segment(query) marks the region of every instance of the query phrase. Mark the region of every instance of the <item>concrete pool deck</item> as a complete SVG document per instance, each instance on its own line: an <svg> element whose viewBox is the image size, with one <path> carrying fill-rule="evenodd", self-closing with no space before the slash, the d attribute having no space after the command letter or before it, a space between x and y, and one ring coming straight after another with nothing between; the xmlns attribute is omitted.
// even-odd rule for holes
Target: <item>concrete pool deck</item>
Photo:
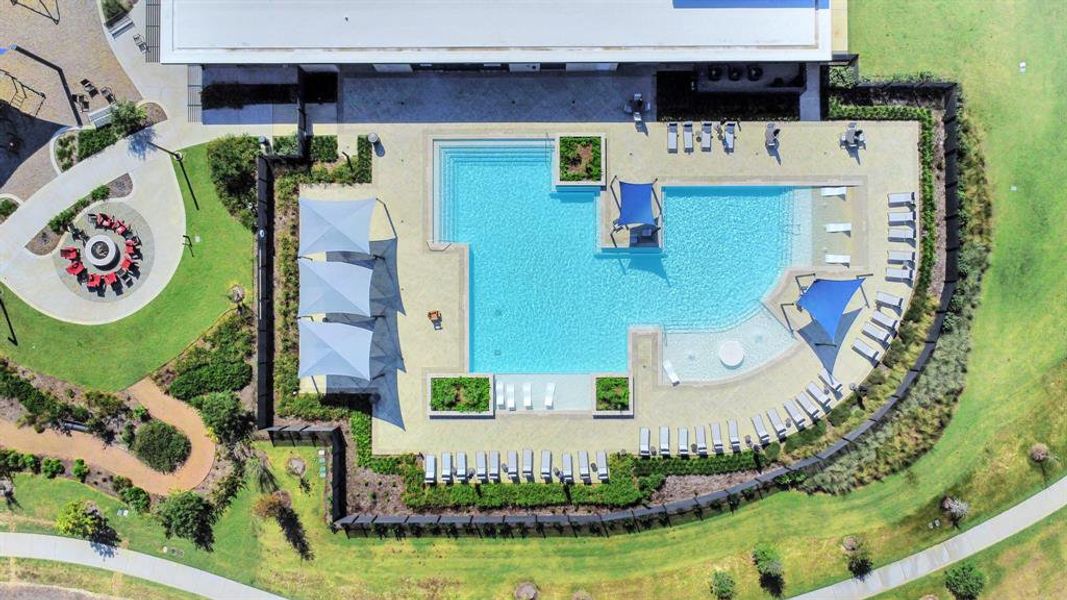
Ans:
<svg viewBox="0 0 1067 600"><path fill-rule="evenodd" d="M844 122L781 122L780 163L763 146L763 122L742 123L735 152L727 156L717 144L710 153L667 153L665 123L649 123L646 135L629 123L557 124L336 124L341 141L373 131L382 138L382 150L374 160L374 183L352 189L309 187L302 190L304 197L378 197L389 209L375 212L371 239L390 239L397 230L397 268L405 313L398 316L397 325L405 370L395 374L395 389L376 403L373 434L375 453L468 451L530 448L555 452L637 450L639 428L673 428L698 426L737 420L741 434L755 437L751 417L774 407L785 417L781 406L817 378L823 364L811 346L801 341L775 360L743 375L724 381L670 386L661 367L659 332L634 331L629 337L630 370L634 380L634 414L632 418L595 418L588 412L523 411L499 411L494 419L428 418L425 376L466 371L467 319L466 300L467 254L460 245L432 245L432 140L443 138L487 138L550 137L561 131L606 135L606 176L636 181L658 179L660 185L738 185L851 186L845 198L813 196L812 272L843 277L874 273L849 305L850 322L837 353L833 371L844 386L863 380L873 365L850 348L873 309L877 290L910 299L911 287L906 283L886 281L887 250L906 248L905 244L887 242L887 193L919 190L918 123L908 122L864 122L869 146L854 158L837 145ZM798 330L809 324L807 316L778 303L795 301L800 292L789 273L764 301ZM853 235L824 233L824 222L851 222ZM823 264L824 254L851 254L853 263L846 267ZM443 314L442 329L436 331L425 315L435 309ZM543 396L543 385L535 384L533 394L537 405Z"/></svg>

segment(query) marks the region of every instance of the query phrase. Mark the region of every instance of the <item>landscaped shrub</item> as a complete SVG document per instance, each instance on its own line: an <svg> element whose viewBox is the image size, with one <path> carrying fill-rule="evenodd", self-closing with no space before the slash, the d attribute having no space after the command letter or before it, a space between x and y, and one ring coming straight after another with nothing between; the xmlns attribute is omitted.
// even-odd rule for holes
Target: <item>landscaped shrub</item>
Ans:
<svg viewBox="0 0 1067 600"><path fill-rule="evenodd" d="M753 562L760 576L760 585L774 596L780 596L784 585L784 569L781 557L777 549L765 543L760 543L755 546L752 555Z"/></svg>
<svg viewBox="0 0 1067 600"><path fill-rule="evenodd" d="M90 472L89 468L84 461L85 460L79 458L75 460L72 469L72 473L80 482L84 483Z"/></svg>
<svg viewBox="0 0 1067 600"><path fill-rule="evenodd" d="M871 571L873 563L869 546L864 538L855 536L846 541L847 566L850 572L857 577L862 577L866 575Z"/></svg>
<svg viewBox="0 0 1067 600"><path fill-rule="evenodd" d="M47 478L52 479L65 472L65 468L62 462L54 458L45 458L42 462L41 471Z"/></svg>
<svg viewBox="0 0 1067 600"><path fill-rule="evenodd" d="M110 125L104 125L100 127L88 128L79 130L77 136L78 160L82 161L104 150L115 143L120 139L119 131Z"/></svg>
<svg viewBox="0 0 1067 600"><path fill-rule="evenodd" d="M110 25L127 14L130 9L129 0L102 0L101 4L106 22Z"/></svg>
<svg viewBox="0 0 1067 600"><path fill-rule="evenodd" d="M21 458L21 468L26 471L36 474L40 473L41 469L41 461L35 454L24 454Z"/></svg>
<svg viewBox="0 0 1067 600"><path fill-rule="evenodd" d="M120 492L121 500L140 514L145 514L149 512L151 508L151 499L149 494L142 488L133 486L128 486Z"/></svg>
<svg viewBox="0 0 1067 600"><path fill-rule="evenodd" d="M786 438L784 449L787 453L791 453L799 448L817 441L826 433L826 425L821 419L808 427L793 434Z"/></svg>
<svg viewBox="0 0 1067 600"><path fill-rule="evenodd" d="M132 482L128 477L117 475L113 477L111 485L113 491L120 494L125 490L132 487Z"/></svg>
<svg viewBox="0 0 1067 600"><path fill-rule="evenodd" d="M585 137L560 137L559 142L559 167L560 171L559 176L561 181L600 181L602 174L602 157L601 138L597 136L589 136Z"/></svg>
<svg viewBox="0 0 1067 600"><path fill-rule="evenodd" d="M731 453L698 458L663 457L635 461L634 470L635 475L642 476L657 474L665 476L672 475L713 475L725 473L757 469L757 464L754 453L750 450L738 453Z"/></svg>
<svg viewBox="0 0 1067 600"><path fill-rule="evenodd" d="M164 528L165 535L169 538L175 536L193 541L198 547L209 549L213 543L214 510L210 503L194 492L189 491L171 493L157 508L157 514Z"/></svg>
<svg viewBox="0 0 1067 600"><path fill-rule="evenodd" d="M213 183L221 201L229 213L250 229L254 228L255 220L253 209L256 198L256 165L260 150L258 139L247 135L228 135L209 142L207 149L207 154Z"/></svg>
<svg viewBox="0 0 1067 600"><path fill-rule="evenodd" d="M56 140L55 151L57 161L61 170L65 171L72 167L75 161L77 135L63 135Z"/></svg>
<svg viewBox="0 0 1067 600"><path fill-rule="evenodd" d="M251 382L253 368L247 362L253 351L252 318L250 312L238 310L226 315L214 329L204 336L202 345L194 346L176 361L173 369L176 375L168 387L168 393L177 398L188 401L197 396L215 392L228 392L241 390Z"/></svg>
<svg viewBox="0 0 1067 600"><path fill-rule="evenodd" d="M95 203L108 199L110 195L110 190L107 185L102 185L97 187L88 195L80 199L71 206L58 214L49 221L49 228L53 233L62 234L78 215L84 210Z"/></svg>
<svg viewBox="0 0 1067 600"><path fill-rule="evenodd" d="M624 411L630 409L629 394L629 379L625 377L597 377L596 382L596 411Z"/></svg>
<svg viewBox="0 0 1067 600"><path fill-rule="evenodd" d="M13 214L18 209L18 204L9 198L0 199L0 222L1 222Z"/></svg>
<svg viewBox="0 0 1067 600"><path fill-rule="evenodd" d="M0 396L17 400L27 412L21 417L20 422L33 427L39 432L50 426L58 425L61 420L66 419L83 421L88 419L88 412L85 408L60 401L51 394L36 388L27 380L19 376L4 358L0 358Z"/></svg>
<svg viewBox="0 0 1067 600"><path fill-rule="evenodd" d="M973 600L979 597L985 586L985 577L972 560L966 560L949 568L945 574L945 586L957 600Z"/></svg>
<svg viewBox="0 0 1067 600"><path fill-rule="evenodd" d="M292 156L297 155L299 151L299 147L296 135L274 136L272 140L272 149L275 154L281 156Z"/></svg>
<svg viewBox="0 0 1067 600"><path fill-rule="evenodd" d="M204 395L193 399L192 403L200 412L203 422L223 444L231 444L245 437L251 432L252 420L249 413L244 409L236 395L230 392L222 392Z"/></svg>
<svg viewBox="0 0 1067 600"><path fill-rule="evenodd" d="M332 163L337 161L338 157L338 145L337 136L312 136L310 143L310 157L313 162Z"/></svg>
<svg viewBox="0 0 1067 600"><path fill-rule="evenodd" d="M120 137L134 133L144 128L147 121L147 115L145 109L139 106L134 102L129 100L118 100L111 105L111 115L110 126L116 130L116 134Z"/></svg>
<svg viewBox="0 0 1067 600"><path fill-rule="evenodd" d="M172 472L187 459L191 448L189 439L179 430L165 422L156 420L143 425L138 428L132 449L135 455L143 462L155 470L162 472Z"/></svg>
<svg viewBox="0 0 1067 600"><path fill-rule="evenodd" d="M736 592L736 584L733 578L730 574L723 571L715 571L712 576L711 581L711 591L717 600L732 600Z"/></svg>
<svg viewBox="0 0 1067 600"><path fill-rule="evenodd" d="M486 377L441 377L431 379L431 409L435 411L470 412L488 412L491 406L490 393L490 380Z"/></svg>
<svg viewBox="0 0 1067 600"><path fill-rule="evenodd" d="M106 518L94 504L85 500L73 500L64 505L56 519L55 528L60 534L87 539L97 539L110 529Z"/></svg>

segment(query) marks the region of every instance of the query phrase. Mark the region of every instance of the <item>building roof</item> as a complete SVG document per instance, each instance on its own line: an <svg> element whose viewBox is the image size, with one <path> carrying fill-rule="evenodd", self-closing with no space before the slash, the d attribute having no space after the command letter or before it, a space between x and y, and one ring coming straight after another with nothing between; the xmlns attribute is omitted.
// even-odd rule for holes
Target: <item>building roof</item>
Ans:
<svg viewBox="0 0 1067 600"><path fill-rule="evenodd" d="M213 64L350 63L585 63L759 61L824 61L832 58L831 0L439 0L171 0L161 5L160 60L165 63Z"/></svg>

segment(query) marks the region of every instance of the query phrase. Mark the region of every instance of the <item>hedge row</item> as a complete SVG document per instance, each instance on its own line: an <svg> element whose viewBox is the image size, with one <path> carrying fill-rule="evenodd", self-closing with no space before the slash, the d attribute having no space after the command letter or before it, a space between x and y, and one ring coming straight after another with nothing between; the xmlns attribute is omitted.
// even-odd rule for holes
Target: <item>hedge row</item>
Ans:
<svg viewBox="0 0 1067 600"><path fill-rule="evenodd" d="M202 345L196 345L179 358L174 367L176 375L168 387L168 393L177 398L188 401L204 394L219 392L239 391L250 383L252 376L252 368L248 361L253 351L252 315L250 311L237 310L226 315L214 329L204 336Z"/></svg>
<svg viewBox="0 0 1067 600"><path fill-rule="evenodd" d="M88 195L80 199L71 206L58 214L50 220L48 225L50 230L57 235L62 234L80 213L94 203L108 199L110 195L110 188L106 185L102 185L97 187Z"/></svg>
<svg viewBox="0 0 1067 600"><path fill-rule="evenodd" d="M117 142L120 138L120 132L114 127L110 125L105 125L100 127L82 129L78 131L77 138L77 153L79 162L104 150Z"/></svg>
<svg viewBox="0 0 1067 600"><path fill-rule="evenodd" d="M0 358L0 396L17 400L27 412L20 420L39 432L50 426L56 426L63 420L86 422L93 416L86 407L61 401L51 394L34 387L31 382L21 377L5 358Z"/></svg>
<svg viewBox="0 0 1067 600"><path fill-rule="evenodd" d="M713 475L746 470L754 470L759 466L755 457L755 453L750 450L738 453L732 453L702 457L683 458L677 457L667 457L639 460L634 463L634 472L637 476L660 475L664 476L675 475Z"/></svg>

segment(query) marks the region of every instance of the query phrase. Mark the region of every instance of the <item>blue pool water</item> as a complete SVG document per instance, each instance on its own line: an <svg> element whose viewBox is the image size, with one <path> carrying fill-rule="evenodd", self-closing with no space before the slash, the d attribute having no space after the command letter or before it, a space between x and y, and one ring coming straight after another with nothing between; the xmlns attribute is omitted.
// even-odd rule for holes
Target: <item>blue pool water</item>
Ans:
<svg viewBox="0 0 1067 600"><path fill-rule="evenodd" d="M791 262L795 230L792 187L665 187L662 191L665 230L663 251L601 251L597 244L597 191L556 191L551 183L552 147L542 142L507 143L438 143L437 170L437 239L470 244L470 369L475 372L518 373L580 373L627 370L627 329L634 325L657 325L669 330L727 329L763 310L760 300Z"/></svg>

